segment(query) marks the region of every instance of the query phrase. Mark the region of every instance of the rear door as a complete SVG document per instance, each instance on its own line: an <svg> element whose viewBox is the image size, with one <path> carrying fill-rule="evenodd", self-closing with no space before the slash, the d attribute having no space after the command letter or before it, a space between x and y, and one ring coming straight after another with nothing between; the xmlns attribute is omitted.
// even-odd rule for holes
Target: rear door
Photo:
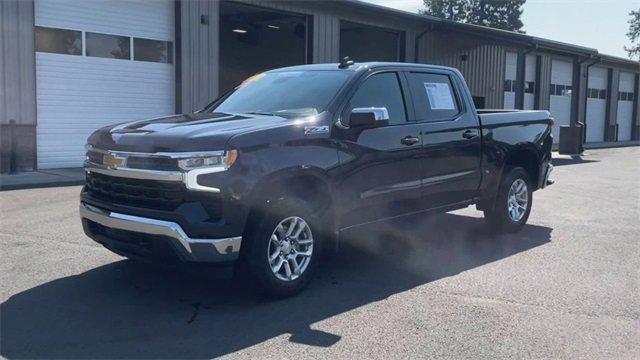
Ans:
<svg viewBox="0 0 640 360"><path fill-rule="evenodd" d="M342 141L343 149L340 154L342 164L341 171L341 180L337 188L340 193L338 197L341 228L408 213L416 210L416 206L421 206L421 144L420 125L410 121L411 113L405 102L406 92L406 84L397 72L386 71L372 74L360 83L342 113L343 118L348 116L353 108L386 107L389 113L389 125L363 129L354 128L345 130Z"/></svg>
<svg viewBox="0 0 640 360"><path fill-rule="evenodd" d="M423 142L422 173L423 201L426 208L432 208L455 204L471 199L476 195L481 179L480 165L481 147L481 130L471 103L465 101L459 89L463 88L462 80L447 71L440 72L405 72L409 84L416 121L420 126Z"/></svg>

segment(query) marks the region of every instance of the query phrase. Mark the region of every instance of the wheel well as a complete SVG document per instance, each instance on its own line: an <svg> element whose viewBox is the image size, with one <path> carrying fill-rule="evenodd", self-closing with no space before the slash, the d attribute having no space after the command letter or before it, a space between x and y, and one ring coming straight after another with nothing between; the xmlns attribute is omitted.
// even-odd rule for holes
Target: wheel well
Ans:
<svg viewBox="0 0 640 360"><path fill-rule="evenodd" d="M254 192L256 194L253 198L252 205L247 220L245 229L249 229L256 225L262 213L270 203L288 197L293 197L301 199L310 204L313 211L321 218L329 224L333 224L332 199L330 190L327 182L317 176L311 175L297 175L273 180L257 188Z"/></svg>
<svg viewBox="0 0 640 360"><path fill-rule="evenodd" d="M525 149L519 149L510 156L505 163L505 169L512 167L520 167L524 168L529 175L533 185L534 189L538 187L539 173L539 163L538 158L533 151Z"/></svg>

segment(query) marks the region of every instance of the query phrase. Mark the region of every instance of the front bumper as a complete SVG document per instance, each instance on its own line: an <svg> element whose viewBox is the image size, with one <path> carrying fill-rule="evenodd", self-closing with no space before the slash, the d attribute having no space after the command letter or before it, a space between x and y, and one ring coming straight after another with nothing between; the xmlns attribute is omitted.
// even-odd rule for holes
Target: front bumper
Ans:
<svg viewBox="0 0 640 360"><path fill-rule="evenodd" d="M545 167L545 171L542 180L540 188L545 188L546 186L554 184L555 182L554 180L550 178L552 172L554 167L551 163L547 163Z"/></svg>
<svg viewBox="0 0 640 360"><path fill-rule="evenodd" d="M178 223L114 212L81 202L79 210L85 233L93 239L113 251L121 255L148 258L176 259L180 261L203 262L225 262L237 260L242 240L241 236L222 238L190 238Z"/></svg>

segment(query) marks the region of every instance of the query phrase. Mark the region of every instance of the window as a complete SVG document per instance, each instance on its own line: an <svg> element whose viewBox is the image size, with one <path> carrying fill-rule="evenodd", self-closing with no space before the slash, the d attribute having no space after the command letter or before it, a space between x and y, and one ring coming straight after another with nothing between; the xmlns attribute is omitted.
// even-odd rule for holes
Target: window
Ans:
<svg viewBox="0 0 640 360"><path fill-rule="evenodd" d="M99 57L118 59L130 59L130 38L125 36L120 36L94 33L86 32L86 56Z"/></svg>
<svg viewBox="0 0 640 360"><path fill-rule="evenodd" d="M399 124L407 121L404 100L398 79L396 73L383 73L376 74L368 78L358 89L351 99L348 108L350 113L353 108L370 107L384 107L389 111L389 124Z"/></svg>
<svg viewBox="0 0 640 360"><path fill-rule="evenodd" d="M514 90L515 81L513 80L506 79L504 82L504 91L507 92L513 92Z"/></svg>
<svg viewBox="0 0 640 360"><path fill-rule="evenodd" d="M607 91L605 89L601 89L600 91L599 89L599 98L602 99L606 99L606 95Z"/></svg>
<svg viewBox="0 0 640 360"><path fill-rule="evenodd" d="M42 52L63 54L72 55L82 55L82 33L79 31L60 29L48 28L36 26L35 29L35 48L37 52Z"/></svg>
<svg viewBox="0 0 640 360"><path fill-rule="evenodd" d="M527 81L526 83L525 81L525 87L524 92L527 93L534 93L535 89L535 82L531 81Z"/></svg>
<svg viewBox="0 0 640 360"><path fill-rule="evenodd" d="M409 76L409 84L413 96L416 115L417 119L433 121L440 120L449 119L457 115L460 111L452 83L447 75L423 73L411 73Z"/></svg>
<svg viewBox="0 0 640 360"><path fill-rule="evenodd" d="M150 39L134 38L134 60L142 61L166 63L173 64L173 43L169 41L152 40Z"/></svg>
<svg viewBox="0 0 640 360"><path fill-rule="evenodd" d="M323 111L352 73L348 71L337 70L333 71L281 71L258 74L246 80L232 93L211 111L233 113L245 113L249 112L272 113L284 117L307 116L316 114Z"/></svg>
<svg viewBox="0 0 640 360"><path fill-rule="evenodd" d="M634 93L632 92L625 92L622 91L618 92L618 100L623 101L633 101Z"/></svg>
<svg viewBox="0 0 640 360"><path fill-rule="evenodd" d="M588 98L599 99L606 99L606 93L607 93L606 89L600 89L592 88L588 88L587 92L587 96Z"/></svg>

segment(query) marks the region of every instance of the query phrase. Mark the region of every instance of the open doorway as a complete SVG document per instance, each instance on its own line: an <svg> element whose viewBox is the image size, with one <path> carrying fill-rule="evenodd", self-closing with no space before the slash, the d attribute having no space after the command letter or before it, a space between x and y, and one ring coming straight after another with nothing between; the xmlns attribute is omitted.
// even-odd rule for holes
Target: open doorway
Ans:
<svg viewBox="0 0 640 360"><path fill-rule="evenodd" d="M228 91L248 77L260 72L275 68L308 63L311 57L310 38L310 20L308 16L225 1L220 3L220 94Z"/></svg>
<svg viewBox="0 0 640 360"><path fill-rule="evenodd" d="M348 21L340 21L340 58L348 57L356 62L377 61L384 61L391 62L404 61L404 32L390 29L361 24Z"/></svg>

